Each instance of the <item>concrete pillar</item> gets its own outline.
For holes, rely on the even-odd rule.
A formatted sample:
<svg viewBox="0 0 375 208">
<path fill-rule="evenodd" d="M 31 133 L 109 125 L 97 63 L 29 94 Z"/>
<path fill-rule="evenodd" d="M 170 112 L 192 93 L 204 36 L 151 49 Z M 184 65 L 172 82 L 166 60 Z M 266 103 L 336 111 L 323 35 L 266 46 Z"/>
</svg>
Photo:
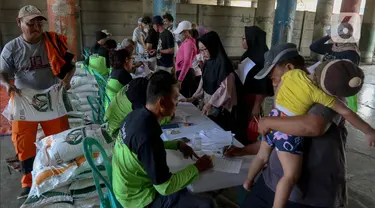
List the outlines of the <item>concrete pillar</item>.
<svg viewBox="0 0 375 208">
<path fill-rule="evenodd" d="M 150 16 L 150 18 L 153 14 L 153 0 L 143 0 L 143 16 Z"/>
<path fill-rule="evenodd" d="M 217 0 L 217 5 L 219 6 L 223 6 L 224 4 L 224 0 Z"/>
<path fill-rule="evenodd" d="M 74 0 L 47 0 L 48 12 L 48 18 L 49 30 L 62 34 L 68 37 L 68 46 L 69 50 L 75 55 L 75 59 L 81 55 L 76 53 L 78 52 L 77 45 L 77 32 L 75 14 L 75 4 Z"/>
<path fill-rule="evenodd" d="M 154 0 L 153 6 L 153 15 L 161 15 L 161 16 L 166 13 L 170 13 L 174 18 L 175 20 L 176 18 L 176 0 Z"/>
<path fill-rule="evenodd" d="M 274 22 L 275 6 L 275 0 L 259 0 L 258 3 L 256 11 L 255 20 L 255 25 L 259 27 L 264 30 L 267 34 L 267 44 L 269 48 L 271 46 L 273 29 Z"/>
<path fill-rule="evenodd" d="M 276 45 L 282 43 L 291 42 L 292 38 L 294 22 L 294 20 L 296 12 L 297 1 L 295 0 L 278 0 L 277 2 L 277 6 L 275 14 L 273 32 L 272 41 L 272 45 Z"/>
<path fill-rule="evenodd" d="M 375 0 L 367 0 L 366 2 L 362 25 L 361 28 L 361 37 L 359 46 L 361 51 L 361 61 L 362 61 L 366 63 L 372 63 L 375 50 Z"/>
<path fill-rule="evenodd" d="M 252 0 L 251 3 L 251 8 L 257 8 L 258 2 L 257 0 Z"/>
<path fill-rule="evenodd" d="M 325 31 L 324 32 L 324 28 L 331 25 L 331 16 L 332 16 L 334 0 L 318 0 L 317 6 L 316 8 L 316 12 L 314 24 L 313 41 L 317 40 L 321 38 L 326 35 L 327 35 Z M 311 52 L 311 59 L 316 60 L 320 59 L 319 55 L 315 53 Z"/>
<path fill-rule="evenodd" d="M 231 0 L 224 0 L 224 6 L 231 6 Z"/>
</svg>

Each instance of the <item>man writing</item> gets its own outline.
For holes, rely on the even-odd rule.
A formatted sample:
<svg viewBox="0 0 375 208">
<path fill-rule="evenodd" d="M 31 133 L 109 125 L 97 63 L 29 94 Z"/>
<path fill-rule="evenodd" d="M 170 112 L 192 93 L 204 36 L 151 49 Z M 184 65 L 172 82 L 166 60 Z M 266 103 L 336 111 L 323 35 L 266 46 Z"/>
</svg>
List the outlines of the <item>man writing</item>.
<svg viewBox="0 0 375 208">
<path fill-rule="evenodd" d="M 178 141 L 173 141 L 163 142 L 160 136 L 162 133 L 159 123 L 165 116 L 172 116 L 175 110 L 179 94 L 176 82 L 172 75 L 163 71 L 155 73 L 151 78 L 148 85 L 147 90 L 146 106 L 131 112 L 125 119 L 119 134 L 115 147 L 112 161 L 113 169 L 113 188 L 117 199 L 123 207 L 141 208 L 145 207 L 152 208 L 168 208 L 172 207 L 193 208 L 209 208 L 214 207 L 213 201 L 193 195 L 184 188 L 198 179 L 198 174 L 212 168 L 212 162 L 209 156 L 200 157 L 197 162 L 174 174 L 170 173 L 169 169 L 166 162 L 166 149 L 180 150 L 185 157 L 198 157 L 188 145 Z"/>
<path fill-rule="evenodd" d="M 159 33 L 159 39 L 156 52 L 155 50 L 150 51 L 150 55 L 156 54 L 157 60 L 157 70 L 163 70 L 167 71 L 171 73 L 172 71 L 173 66 L 174 50 L 175 44 L 173 35 L 169 30 L 165 29 L 162 17 L 160 16 L 155 16 L 153 19 L 153 27 L 155 31 Z"/>
<path fill-rule="evenodd" d="M 65 88 L 70 88 L 70 80 L 74 72 L 73 65 L 69 62 L 62 66 L 53 61 L 48 60 L 50 56 L 56 56 L 55 60 L 64 55 L 55 53 L 53 49 L 49 50 L 47 46 L 53 45 L 51 38 L 55 33 L 44 36 L 43 27 L 44 21 L 47 20 L 35 6 L 28 5 L 20 9 L 17 22 L 22 31 L 22 35 L 12 40 L 6 44 L 0 56 L 0 81 L 2 86 L 6 88 L 9 94 L 14 93 L 22 93 L 22 89 L 44 90 L 60 82 L 60 86 L 65 85 Z M 21 182 L 22 182 L 23 191 L 18 198 L 23 198 L 28 196 L 32 183 L 32 179 L 31 172 L 33 168 L 33 163 L 36 153 L 36 149 L 35 144 L 38 126 L 39 122 L 41 125 L 46 136 L 59 133 L 65 130 L 69 129 L 68 117 L 64 116 L 53 120 L 40 122 L 18 120 L 12 122 L 12 138 L 18 158 L 21 163 L 21 167 L 23 175 Z M 8 77 L 15 77 L 15 83 L 11 84 Z M 60 47 L 66 46 L 62 41 Z"/>
</svg>

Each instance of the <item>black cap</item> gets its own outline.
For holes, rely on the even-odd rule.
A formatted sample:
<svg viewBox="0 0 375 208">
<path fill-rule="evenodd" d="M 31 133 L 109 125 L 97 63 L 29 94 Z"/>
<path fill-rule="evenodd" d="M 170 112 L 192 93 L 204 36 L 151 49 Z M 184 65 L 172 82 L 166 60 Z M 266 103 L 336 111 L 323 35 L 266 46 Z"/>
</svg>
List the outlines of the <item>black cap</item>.
<svg viewBox="0 0 375 208">
<path fill-rule="evenodd" d="M 154 24 L 161 25 L 165 24 L 163 22 L 163 18 L 160 16 L 154 16 L 152 22 Z"/>
<path fill-rule="evenodd" d="M 291 43 L 283 43 L 285 44 L 280 44 L 273 47 L 267 52 L 264 54 L 265 58 L 265 61 L 264 68 L 260 71 L 253 77 L 256 79 L 262 79 L 268 75 L 274 67 L 277 64 L 283 61 L 289 60 L 300 55 L 295 44 Z"/>
</svg>

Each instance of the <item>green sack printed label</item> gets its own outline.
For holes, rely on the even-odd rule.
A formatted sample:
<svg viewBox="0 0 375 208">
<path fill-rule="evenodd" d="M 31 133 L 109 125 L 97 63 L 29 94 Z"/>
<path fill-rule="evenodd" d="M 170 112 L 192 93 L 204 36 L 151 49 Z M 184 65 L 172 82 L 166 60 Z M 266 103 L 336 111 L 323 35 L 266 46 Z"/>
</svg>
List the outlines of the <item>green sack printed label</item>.
<svg viewBox="0 0 375 208">
<path fill-rule="evenodd" d="M 41 94 L 36 94 L 33 96 L 31 105 L 38 111 L 41 112 L 53 111 L 52 107 L 51 98 L 49 93 L 45 93 Z"/>
<path fill-rule="evenodd" d="M 65 139 L 65 142 L 71 145 L 77 145 L 81 143 L 85 137 L 86 136 L 85 131 L 85 129 L 77 129 L 75 130 L 74 130 L 69 133 L 68 134 Z"/>
</svg>

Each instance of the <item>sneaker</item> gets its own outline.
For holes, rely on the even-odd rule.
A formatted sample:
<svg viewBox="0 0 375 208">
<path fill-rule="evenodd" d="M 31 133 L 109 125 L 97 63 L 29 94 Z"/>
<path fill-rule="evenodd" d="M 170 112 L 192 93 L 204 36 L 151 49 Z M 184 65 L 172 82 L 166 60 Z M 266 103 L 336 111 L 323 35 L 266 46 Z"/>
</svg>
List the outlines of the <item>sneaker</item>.
<svg viewBox="0 0 375 208">
<path fill-rule="evenodd" d="M 21 193 L 17 198 L 18 199 L 20 199 L 27 198 L 29 193 L 31 189 L 31 187 L 25 187 Z"/>
</svg>

